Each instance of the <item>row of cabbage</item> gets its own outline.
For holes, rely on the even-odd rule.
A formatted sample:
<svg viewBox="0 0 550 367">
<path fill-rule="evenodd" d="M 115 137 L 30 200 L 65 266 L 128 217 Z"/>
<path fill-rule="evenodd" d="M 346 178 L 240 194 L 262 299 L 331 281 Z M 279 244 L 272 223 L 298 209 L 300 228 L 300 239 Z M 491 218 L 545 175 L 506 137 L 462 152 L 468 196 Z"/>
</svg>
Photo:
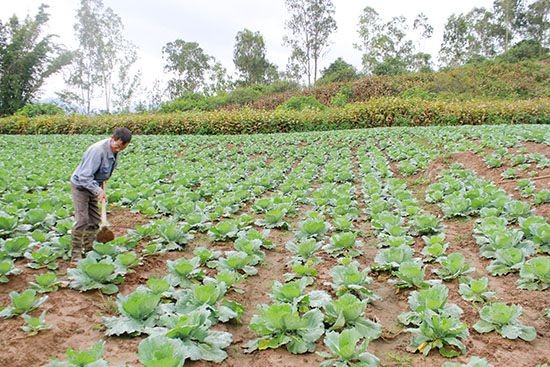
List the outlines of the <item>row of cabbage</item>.
<svg viewBox="0 0 550 367">
<path fill-rule="evenodd" d="M 72 273 L 72 286 L 84 290 L 89 279 L 81 281 L 82 275 L 94 274 L 92 289 L 98 288 L 108 293 L 116 292 L 116 285 L 130 268 L 140 264 L 140 256 L 134 251 L 138 242 L 145 238 L 149 243 L 142 249 L 142 256 L 180 248 L 192 239 L 193 231 L 209 232 L 212 239 L 221 240 L 234 237 L 253 223 L 268 228 L 286 228 L 288 218 L 297 213 L 297 205 L 306 203 L 314 206 L 314 212 L 309 214 L 299 228 L 307 233 L 335 229 L 325 249 L 342 257 L 341 269 L 352 269 L 348 278 L 358 277 L 359 281 L 348 289 L 361 289 L 354 294 L 359 298 L 372 293 L 366 288 L 368 269 L 361 269 L 351 258 L 361 250 L 357 232 L 359 212 L 352 182 L 353 176 L 347 147 L 365 143 L 366 134 L 326 136 L 321 133 L 299 136 L 304 144 L 321 144 L 318 148 L 330 152 L 329 162 L 325 162 L 322 158 L 312 159 L 305 178 L 282 181 L 292 162 L 315 150 L 293 146 L 269 151 L 274 146 L 262 145 L 248 150 L 246 143 L 228 150 L 222 143 L 194 154 L 199 144 L 189 144 L 186 150 L 190 156 L 184 161 L 171 158 L 179 144 L 172 142 L 164 149 L 154 140 L 145 140 L 143 145 L 136 148 L 145 158 L 146 164 L 130 164 L 128 177 L 118 176 L 111 185 L 114 191 L 110 198 L 152 217 L 170 215 L 172 220 L 156 220 L 152 225 L 140 227 L 130 236 L 120 238 L 114 243 L 105 245 L 95 244 L 94 251 Z M 70 227 L 67 213 L 57 213 L 54 217 L 48 211 L 70 211 L 70 202 L 61 188 L 64 182 L 57 177 L 53 182 L 38 182 L 48 175 L 43 171 L 38 174 L 29 174 L 35 182 L 28 185 L 25 199 L 15 198 L 14 191 L 3 192 L 2 200 L 18 199 L 4 218 L 17 218 L 15 225 L 8 225 L 3 235 L 3 247 L 11 251 L 21 249 L 23 254 L 31 247 L 33 255 L 43 248 L 60 247 L 57 258 L 69 255 L 67 231 Z M 391 213 L 385 208 L 382 221 L 388 220 L 379 237 L 393 244 L 410 241 L 410 235 L 423 226 L 438 226 L 438 221 L 428 215 L 417 216 L 418 220 L 410 227 L 403 225 L 403 218 L 417 213 L 410 195 L 402 194 L 403 183 L 393 178 L 384 184 L 384 190 L 398 197 L 399 205 L 392 207 Z M 287 275 L 287 279 L 303 281 L 315 274 L 316 259 L 308 257 L 305 261 L 292 263 L 292 272 Z M 425 260 L 434 259 L 445 252 L 444 235 L 435 231 L 426 235 Z M 250 212 L 234 219 L 224 219 L 240 211 L 249 200 L 254 200 L 253 210 L 264 213 L 257 219 Z M 319 178 L 320 186 L 310 195 L 311 180 L 315 174 L 315 165 L 327 168 Z M 58 281 L 46 272 L 36 283 L 46 288 L 58 286 Z M 295 241 L 296 248 L 320 247 L 319 241 Z M 35 216 L 38 209 L 50 216 L 34 223 L 24 218 Z M 259 196 L 277 187 L 280 193 L 269 198 Z M 158 149 L 170 159 L 150 154 L 151 149 Z M 43 265 L 55 267 L 55 258 L 48 261 L 46 256 Z M 296 138 L 284 136 L 281 141 L 296 143 Z M 248 159 L 254 154 L 265 155 L 259 161 Z M 403 213 L 399 220 L 389 218 L 399 211 Z M 4 258 L 3 264 L 14 260 L 10 254 Z M 144 179 L 138 179 L 132 173 L 142 172 Z M 452 134 L 454 141 L 465 133 Z M 378 167 L 388 166 L 387 162 L 380 161 Z M 380 129 L 379 135 L 383 137 L 387 133 Z M 31 291 L 22 298 L 30 299 Z M 228 262 L 236 265 L 236 257 Z M 453 260 L 455 268 L 461 261 Z M 265 237 L 265 233 L 251 236 Z M 64 204 L 61 210 L 56 203 Z M 206 262 L 220 261 L 214 258 Z M 53 199 L 48 196 L 58 193 Z M 380 223 L 374 220 L 373 227 Z M 428 251 L 436 252 L 428 256 Z"/>
</svg>

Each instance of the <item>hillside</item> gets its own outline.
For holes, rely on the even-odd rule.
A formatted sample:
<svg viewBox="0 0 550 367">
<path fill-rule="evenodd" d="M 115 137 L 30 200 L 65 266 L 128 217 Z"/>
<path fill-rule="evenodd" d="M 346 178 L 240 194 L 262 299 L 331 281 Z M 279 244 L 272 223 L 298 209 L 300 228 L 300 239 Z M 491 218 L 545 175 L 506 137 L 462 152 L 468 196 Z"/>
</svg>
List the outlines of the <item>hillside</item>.
<svg viewBox="0 0 550 367">
<path fill-rule="evenodd" d="M 316 87 L 307 90 L 266 95 L 250 104 L 250 107 L 260 109 L 272 109 L 294 96 L 313 96 L 322 103 L 326 105 L 331 105 L 331 99 L 345 86 L 351 87 L 351 95 L 348 102 L 358 102 L 385 96 L 419 97 L 425 99 L 461 100 L 480 99 L 527 99 L 550 96 L 550 58 L 542 61 L 525 61 L 517 63 L 500 63 L 490 62 L 466 65 L 461 67 L 435 72 L 412 73 L 393 76 L 372 76 L 349 82 L 334 83 Z"/>
</svg>

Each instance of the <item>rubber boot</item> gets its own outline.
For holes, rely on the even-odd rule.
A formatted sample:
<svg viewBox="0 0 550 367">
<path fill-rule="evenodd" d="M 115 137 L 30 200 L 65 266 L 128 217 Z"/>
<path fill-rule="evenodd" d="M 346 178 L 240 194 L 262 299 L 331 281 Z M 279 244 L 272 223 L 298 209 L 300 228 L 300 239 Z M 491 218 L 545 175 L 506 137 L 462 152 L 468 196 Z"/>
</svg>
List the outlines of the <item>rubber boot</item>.
<svg viewBox="0 0 550 367">
<path fill-rule="evenodd" d="M 85 232 L 84 230 L 83 243 L 83 251 L 84 249 L 82 256 L 85 257 L 85 253 L 92 250 L 93 248 L 94 241 L 96 240 L 97 232 L 99 231 L 95 230 L 86 230 Z"/>
<path fill-rule="evenodd" d="M 80 258 L 82 254 L 83 250 L 83 242 L 85 233 L 84 231 L 72 230 L 71 233 L 71 239 L 72 251 L 71 256 L 72 260 L 76 260 Z"/>
</svg>

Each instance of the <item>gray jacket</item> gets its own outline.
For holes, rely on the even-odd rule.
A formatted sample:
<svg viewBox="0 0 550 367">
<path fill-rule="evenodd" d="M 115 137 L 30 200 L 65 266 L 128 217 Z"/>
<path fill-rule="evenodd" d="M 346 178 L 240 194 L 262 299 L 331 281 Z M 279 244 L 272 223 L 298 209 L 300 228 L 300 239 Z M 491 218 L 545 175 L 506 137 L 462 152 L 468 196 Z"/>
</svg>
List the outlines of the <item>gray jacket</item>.
<svg viewBox="0 0 550 367">
<path fill-rule="evenodd" d="M 75 186 L 87 189 L 95 195 L 98 195 L 102 190 L 100 185 L 110 177 L 117 163 L 117 155 L 113 154 L 110 145 L 111 138 L 107 138 L 91 145 L 84 154 L 84 155 L 79 165 L 71 176 L 71 181 Z"/>
</svg>

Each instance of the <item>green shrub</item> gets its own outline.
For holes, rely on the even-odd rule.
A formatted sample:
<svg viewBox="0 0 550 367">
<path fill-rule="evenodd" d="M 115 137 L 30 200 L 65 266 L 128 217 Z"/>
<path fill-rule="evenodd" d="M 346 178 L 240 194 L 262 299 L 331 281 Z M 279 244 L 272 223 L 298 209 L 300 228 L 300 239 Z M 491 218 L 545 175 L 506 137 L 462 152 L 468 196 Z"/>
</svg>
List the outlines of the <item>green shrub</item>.
<svg viewBox="0 0 550 367">
<path fill-rule="evenodd" d="M 430 100 L 434 100 L 437 98 L 437 94 L 428 91 L 420 87 L 415 87 L 407 89 L 400 94 L 400 97 L 407 99 L 415 99 Z"/>
<path fill-rule="evenodd" d="M 331 105 L 339 107 L 342 107 L 347 104 L 350 100 L 353 94 L 352 88 L 348 85 L 345 85 L 340 88 L 340 90 L 335 96 L 331 98 Z"/>
<path fill-rule="evenodd" d="M 311 96 L 296 96 L 292 97 L 280 105 L 279 105 L 278 109 L 282 110 L 293 111 L 314 110 L 321 111 L 326 109 L 327 107 L 318 101 L 315 97 Z"/>
<path fill-rule="evenodd" d="M 495 60 L 510 63 L 516 63 L 525 60 L 538 59 L 544 56 L 548 57 L 549 49 L 544 47 L 538 42 L 534 40 L 522 40 L 509 49 L 508 51 L 498 56 Z"/>
<path fill-rule="evenodd" d="M 192 111 L 209 111 L 214 110 L 226 104 L 227 96 L 206 96 L 196 93 L 188 93 L 175 100 L 163 103 L 160 108 L 160 112 Z"/>
<path fill-rule="evenodd" d="M 227 104 L 235 104 L 241 106 L 247 105 L 255 101 L 264 94 L 264 90 L 263 86 L 250 86 L 248 87 L 241 87 L 234 90 L 228 94 L 227 99 Z"/>
<path fill-rule="evenodd" d="M 550 124 L 550 98 L 545 98 L 522 101 L 465 101 L 453 102 L 436 100 L 432 101 L 384 97 L 360 103 L 349 103 L 343 107 L 327 108 L 320 110 L 308 108 L 298 111 L 290 109 L 262 110 L 248 108 L 223 111 L 130 114 L 124 115 L 103 115 L 91 116 L 69 115 L 40 116 L 32 118 L 21 116 L 11 116 L 0 119 L 0 134 L 110 134 L 114 127 L 126 126 L 136 134 L 231 134 L 270 133 L 392 126 L 464 125 L 495 124 L 509 123 L 518 124 Z"/>
<path fill-rule="evenodd" d="M 34 104 L 27 104 L 16 112 L 15 115 L 21 116 L 32 117 L 44 115 L 64 115 L 65 113 L 63 109 L 56 105 L 51 103 L 38 103 Z"/>
</svg>

